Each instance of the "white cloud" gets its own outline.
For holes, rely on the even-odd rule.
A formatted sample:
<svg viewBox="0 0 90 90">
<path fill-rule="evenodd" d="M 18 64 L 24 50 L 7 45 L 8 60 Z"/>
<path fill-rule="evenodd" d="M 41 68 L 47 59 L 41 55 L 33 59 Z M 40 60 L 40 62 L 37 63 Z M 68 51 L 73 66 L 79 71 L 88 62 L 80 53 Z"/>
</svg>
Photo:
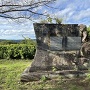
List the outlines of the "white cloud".
<svg viewBox="0 0 90 90">
<path fill-rule="evenodd" d="M 10 39 L 8 38 L 13 39 L 24 39 L 22 36 L 30 38 L 35 38 L 35 34 L 33 30 L 17 30 L 19 31 L 15 30 L 6 30 L 3 32 L 3 29 L 2 31 L 3 33 L 1 34 L 0 35 L 0 39 L 4 38 L 5 39 Z M 1 32 L 1 31 L 0 29 L 0 34 Z"/>
<path fill-rule="evenodd" d="M 56 4 L 59 5 L 60 3 L 60 7 L 62 4 L 62 7 L 58 8 L 60 9 L 56 11 L 58 12 L 55 12 L 55 15 L 58 17 L 63 18 L 64 22 L 63 20 L 63 23 L 74 23 L 78 24 L 79 23 L 83 23 L 87 25 L 90 23 L 90 0 L 82 0 L 84 1 L 80 0 L 73 0 L 75 1 L 71 0 L 67 0 L 61 1 L 61 0 Z"/>
<path fill-rule="evenodd" d="M 26 37 L 33 38 L 35 38 L 35 35 L 32 22 L 29 20 L 25 21 L 27 22 L 19 23 L 13 21 L 9 22 L 8 23 L 7 19 L 0 19 L 0 39 L 4 38 L 5 40 L 5 38 L 8 39 L 10 38 L 10 40 L 12 36 L 12 39 L 23 39 L 22 35 Z"/>
<path fill-rule="evenodd" d="M 90 8 L 87 8 L 89 9 L 79 11 L 76 15 L 73 16 L 73 19 L 78 20 L 85 18 L 90 17 Z"/>
<path fill-rule="evenodd" d="M 62 10 L 57 12 L 56 14 L 55 12 L 55 16 L 63 19 L 63 22 L 65 22 L 69 20 L 72 16 L 74 13 L 73 9 L 71 8 L 66 8 Z"/>
<path fill-rule="evenodd" d="M 56 3 L 52 3 L 54 4 L 50 6 L 55 7 L 59 9 L 48 8 L 50 7 L 45 8 L 43 7 L 44 8 L 40 7 L 33 10 L 37 11 L 39 10 L 40 12 L 49 13 L 50 13 L 53 18 L 54 14 L 56 17 L 62 18 L 64 19 L 63 23 L 83 23 L 87 25 L 89 25 L 90 21 L 90 0 L 57 0 Z M 0 18 L 0 38 L 7 38 L 7 39 L 12 37 L 13 38 L 18 39 L 22 38 L 22 35 L 27 36 L 25 37 L 35 38 L 35 35 L 33 27 L 33 22 L 29 20 L 23 20 L 22 23 L 14 22 L 13 21 L 8 19 L 4 19 Z M 40 21 L 40 17 L 38 20 L 34 20 L 35 22 L 39 22 Z"/>
</svg>

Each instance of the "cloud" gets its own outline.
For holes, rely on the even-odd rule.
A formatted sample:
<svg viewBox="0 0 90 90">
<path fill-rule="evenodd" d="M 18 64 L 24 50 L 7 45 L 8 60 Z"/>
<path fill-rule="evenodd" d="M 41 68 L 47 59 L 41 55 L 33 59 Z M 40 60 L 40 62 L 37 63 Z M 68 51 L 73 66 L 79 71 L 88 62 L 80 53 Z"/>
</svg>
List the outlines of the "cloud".
<svg viewBox="0 0 90 90">
<path fill-rule="evenodd" d="M 84 1 L 80 0 L 67 0 L 61 1 L 62 0 L 58 1 L 57 5 L 59 6 L 60 4 L 59 10 L 56 11 L 55 14 L 57 17 L 63 18 L 63 23 L 74 23 L 78 24 L 79 23 L 83 23 L 87 25 L 90 23 L 90 0 L 82 0 Z"/>
<path fill-rule="evenodd" d="M 7 30 L 3 31 L 5 30 L 0 30 L 1 35 L 0 33 L 0 40 L 2 38 L 6 39 L 4 38 L 8 39 L 12 37 L 12 39 L 24 39 L 22 36 L 30 38 L 33 37 L 31 38 L 35 38 L 35 34 L 32 28 L 32 30 L 26 30 L 28 31 L 21 29 L 23 30 L 17 30 L 19 31 L 15 30 Z"/>
<path fill-rule="evenodd" d="M 77 14 L 73 16 L 73 19 L 78 20 L 85 18 L 90 17 L 90 8 L 88 9 L 79 11 L 78 13 L 77 11 Z"/>
<path fill-rule="evenodd" d="M 31 21 L 27 20 L 27 21 L 22 23 L 18 23 L 13 21 L 9 22 L 5 19 L 0 19 L 2 22 L 0 26 L 0 39 L 5 38 L 3 39 L 8 39 L 12 37 L 12 39 L 23 39 L 22 34 L 24 37 L 35 38 L 35 35 L 33 27 L 33 23 Z"/>
<path fill-rule="evenodd" d="M 32 30 L 26 30 L 22 29 L 20 30 L 7 30 L 3 31 L 5 30 L 0 31 L 1 32 L 3 32 L 3 35 L 23 35 L 21 34 L 26 35 L 34 34 L 34 31 Z"/>
<path fill-rule="evenodd" d="M 63 19 L 63 23 L 67 22 L 72 16 L 73 16 L 74 12 L 72 8 L 64 8 L 66 9 L 61 10 L 56 13 L 55 12 L 55 17 L 62 18 Z"/>
<path fill-rule="evenodd" d="M 54 8 L 50 8 L 46 6 L 40 7 L 33 10 L 35 11 L 39 11 L 41 13 L 43 12 L 47 14 L 47 13 L 51 14 L 52 17 L 57 16 L 55 17 L 63 18 L 63 23 L 71 23 L 71 24 L 73 23 L 80 24 L 80 23 L 88 25 L 90 24 L 90 0 L 57 0 L 56 3 L 50 4 L 48 4 L 52 6 L 50 7 L 54 7 Z M 26 37 L 35 38 L 35 35 L 33 26 L 33 22 L 29 20 L 23 20 L 22 23 L 19 23 L 15 21 L 13 21 L 9 19 L 0 18 L 0 38 L 4 38 L 9 39 L 9 38 L 12 39 L 10 38 L 14 39 L 12 38 L 16 39 L 20 39 L 24 38 L 21 36 L 24 35 Z M 41 17 L 36 20 L 33 21 L 38 22 L 39 22 L 41 18 Z M 54 9 L 55 7 L 57 9 Z"/>
</svg>

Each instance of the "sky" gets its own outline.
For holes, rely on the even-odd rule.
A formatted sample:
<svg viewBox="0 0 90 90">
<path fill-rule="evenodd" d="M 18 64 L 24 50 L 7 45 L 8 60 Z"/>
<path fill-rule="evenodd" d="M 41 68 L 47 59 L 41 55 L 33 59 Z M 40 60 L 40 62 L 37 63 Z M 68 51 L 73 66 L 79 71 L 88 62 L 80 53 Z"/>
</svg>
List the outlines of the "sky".
<svg viewBox="0 0 90 90">
<path fill-rule="evenodd" d="M 63 18 L 63 19 L 62 23 L 67 24 L 84 24 L 88 26 L 90 25 L 90 0 L 58 0 L 54 3 L 49 5 L 51 6 L 49 7 L 45 7 L 47 6 L 39 7 L 38 9 L 34 9 L 39 11 L 37 12 L 41 12 L 48 13 L 52 16 L 50 17 L 54 17 Z M 2 18 L 0 16 L 0 39 L 5 39 L 10 40 L 15 39 L 13 40 L 24 39 L 24 37 L 27 38 L 35 39 L 35 35 L 33 26 L 33 22 L 29 20 L 25 20 L 19 23 L 20 22 L 8 19 Z M 37 18 L 37 20 L 34 20 L 38 22 L 40 21 L 40 18 Z M 52 7 L 54 8 L 49 8 Z"/>
</svg>

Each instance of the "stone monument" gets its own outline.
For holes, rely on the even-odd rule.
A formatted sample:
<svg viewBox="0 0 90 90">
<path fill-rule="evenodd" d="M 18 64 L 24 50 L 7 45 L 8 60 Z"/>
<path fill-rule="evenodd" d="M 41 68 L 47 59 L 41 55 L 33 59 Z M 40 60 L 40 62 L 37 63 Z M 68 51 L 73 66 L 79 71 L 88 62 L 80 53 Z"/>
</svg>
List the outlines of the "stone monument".
<svg viewBox="0 0 90 90">
<path fill-rule="evenodd" d="M 80 50 L 81 46 L 81 38 L 78 24 L 49 24 L 33 23 L 36 36 L 36 40 L 37 44 L 36 53 L 34 59 L 34 60 L 31 65 L 31 66 L 26 69 L 22 74 L 21 79 L 21 81 L 26 81 L 39 80 L 42 76 L 43 75 L 48 76 L 46 77 L 50 76 L 50 78 L 54 75 L 58 74 L 62 74 L 62 71 L 69 71 L 71 74 L 73 70 L 77 70 L 77 60 L 78 54 L 76 53 Z"/>
</svg>

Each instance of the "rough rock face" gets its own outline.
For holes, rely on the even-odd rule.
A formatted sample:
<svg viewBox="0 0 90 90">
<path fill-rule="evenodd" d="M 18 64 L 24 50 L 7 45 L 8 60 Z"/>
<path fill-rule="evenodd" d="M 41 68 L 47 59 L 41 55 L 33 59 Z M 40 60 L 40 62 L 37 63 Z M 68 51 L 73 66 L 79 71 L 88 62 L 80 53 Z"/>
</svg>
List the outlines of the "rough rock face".
<svg viewBox="0 0 90 90">
<path fill-rule="evenodd" d="M 78 54 L 78 58 L 77 62 L 78 62 L 79 69 L 83 69 L 81 70 L 85 69 L 88 69 L 90 65 L 89 66 L 90 58 L 90 41 L 88 41 L 87 37 L 88 39 L 88 37 L 86 25 L 80 24 L 79 26 L 80 34 L 82 38 L 82 42 L 83 42 L 81 46 L 80 52 Z"/>
<path fill-rule="evenodd" d="M 81 45 L 81 38 L 80 36 L 78 24 L 34 24 L 34 28 L 36 36 L 37 46 L 36 54 L 35 55 L 34 60 L 31 65 L 31 67 L 29 67 L 22 73 L 21 77 L 21 81 L 28 81 L 41 80 L 39 79 L 43 76 L 42 75 L 53 77 L 54 74 L 54 76 L 59 75 L 64 69 L 64 71 L 66 70 L 69 72 L 67 73 L 71 72 L 67 70 L 75 70 L 78 68 L 81 69 L 85 63 L 83 65 L 82 59 L 81 61 L 81 57 L 80 55 L 76 55 L 76 51 L 78 51 L 80 49 Z M 53 72 L 54 70 L 57 71 L 57 72 Z M 56 73 L 58 72 L 58 74 Z"/>
<path fill-rule="evenodd" d="M 84 43 L 81 48 L 80 50 L 81 54 L 81 56 L 85 57 L 90 58 L 90 41 L 85 43 Z"/>
<path fill-rule="evenodd" d="M 87 42 L 83 43 L 81 48 L 78 54 L 78 57 L 76 61 L 78 64 L 79 65 L 77 65 L 79 70 L 88 70 L 86 69 L 90 68 L 90 42 Z"/>
<path fill-rule="evenodd" d="M 87 33 L 87 30 L 86 25 L 82 24 L 80 24 L 79 27 L 80 36 L 82 37 L 82 42 L 86 42 L 87 40 L 87 35 L 88 37 Z"/>
</svg>

